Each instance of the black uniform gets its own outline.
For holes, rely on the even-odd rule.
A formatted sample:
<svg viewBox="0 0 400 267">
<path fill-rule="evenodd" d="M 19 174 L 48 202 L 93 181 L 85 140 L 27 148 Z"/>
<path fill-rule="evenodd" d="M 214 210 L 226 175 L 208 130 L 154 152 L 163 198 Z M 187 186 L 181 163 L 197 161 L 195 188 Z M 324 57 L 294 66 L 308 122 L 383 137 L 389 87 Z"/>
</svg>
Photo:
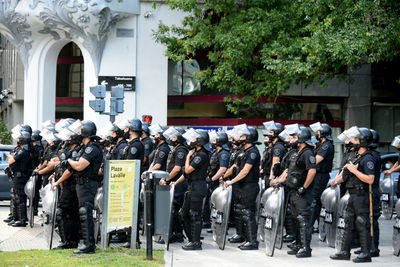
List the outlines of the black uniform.
<svg viewBox="0 0 400 267">
<path fill-rule="evenodd" d="M 225 148 L 223 148 L 218 151 L 219 150 L 214 150 L 214 151 L 211 155 L 210 159 L 210 163 L 209 167 L 208 174 L 209 179 L 211 179 L 218 171 L 220 167 L 224 167 L 228 168 L 229 164 L 230 154 Z M 203 222 L 208 223 L 210 223 L 210 216 L 211 212 L 209 200 L 210 200 L 211 195 L 215 189 L 219 186 L 219 180 L 215 180 L 217 181 L 209 181 L 208 187 L 208 191 L 205 202 L 203 213 Z"/>
<path fill-rule="evenodd" d="M 144 155 L 144 147 L 139 138 L 135 138 L 135 139 L 129 141 L 123 152 L 123 154 L 122 159 L 131 160 L 140 160 L 141 162 L 141 168 L 140 173 L 141 175 L 144 169 L 142 163 L 143 165 Z"/>
<path fill-rule="evenodd" d="M 363 182 L 353 174 L 345 168 L 343 172 L 343 179 L 346 183 L 346 187 L 350 195 L 345 215 L 344 244 L 343 251 L 350 252 L 352 239 L 352 231 L 355 224 L 358 233 L 362 252 L 368 255 L 370 254 L 370 245 L 369 222 L 369 207 L 368 184 Z M 367 151 L 361 155 L 357 155 L 354 164 L 358 164 L 358 170 L 367 175 L 375 175 L 375 160 L 370 151 Z"/>
<path fill-rule="evenodd" d="M 179 217 L 178 212 L 182 207 L 184 198 L 184 194 L 187 189 L 187 181 L 185 180 L 179 184 L 175 186 L 174 193 L 173 207 L 172 211 L 173 221 L 173 227 L 172 231 L 178 240 L 181 240 L 182 236 L 183 229 L 181 221 Z M 170 181 L 175 181 L 181 177 L 183 168 L 184 168 L 186 157 L 188 153 L 188 149 L 184 145 L 180 144 L 172 150 L 168 156 L 167 165 L 167 172 L 170 173 L 175 166 L 180 166 L 181 168 L 180 172 L 176 176 L 172 177 Z"/>
<path fill-rule="evenodd" d="M 13 157 L 15 161 L 10 167 L 14 174 L 14 177 L 12 183 L 14 194 L 15 199 L 14 202 L 16 214 L 13 214 L 16 223 L 20 222 L 21 225 L 26 223 L 27 217 L 27 212 L 26 203 L 27 197 L 24 191 L 24 187 L 29 178 L 30 173 L 32 164 L 30 154 L 25 148 L 18 147 Z"/>
<path fill-rule="evenodd" d="M 326 140 L 319 145 L 315 151 L 315 156 L 320 156 L 324 158 L 316 167 L 317 171 L 314 181 L 313 193 L 312 216 L 311 226 L 313 226 L 315 221 L 318 220 L 322 205 L 321 200 L 321 196 L 323 192 L 326 188 L 330 178 L 330 173 L 332 169 L 334 154 L 334 147 L 331 141 Z"/>
<path fill-rule="evenodd" d="M 239 169 L 242 170 L 247 163 L 253 165 L 249 172 L 244 178 L 239 181 L 240 191 L 240 199 L 242 207 L 242 219 L 244 224 L 245 232 L 245 239 L 253 245 L 257 244 L 257 227 L 255 215 L 256 207 L 256 202 L 257 196 L 259 192 L 259 187 L 258 183 L 259 175 L 260 153 L 256 146 L 254 145 L 243 150 L 244 154 L 240 161 Z"/>
<path fill-rule="evenodd" d="M 316 168 L 316 160 L 313 151 L 310 146 L 306 146 L 300 151 L 293 153 L 290 160 L 287 177 L 287 185 L 289 188 L 289 199 L 291 206 L 293 219 L 296 220 L 297 224 L 296 241 L 299 248 L 309 249 L 310 247 L 312 233 L 310 215 L 311 217 L 312 192 L 313 188 L 313 184 L 312 182 L 302 195 L 298 195 L 297 192 L 299 188 L 303 187 L 307 177 L 308 171 Z"/>
<path fill-rule="evenodd" d="M 52 158 L 58 157 L 58 155 L 57 146 L 52 146 L 48 145 L 44 150 L 43 155 L 43 161 L 41 162 L 47 161 L 48 164 Z M 51 176 L 52 172 L 48 172 L 50 173 L 43 174 L 42 177 L 43 181 L 42 182 L 42 186 L 45 187 L 49 182 L 48 178 Z"/>
<path fill-rule="evenodd" d="M 44 150 L 42 146 L 38 144 L 34 145 L 32 145 L 32 156 L 33 168 L 36 168 L 41 163 L 41 159 L 43 155 Z M 34 209 L 34 213 L 37 214 L 38 206 L 40 197 L 39 192 L 40 189 L 42 185 L 42 177 L 40 176 L 38 176 L 36 180 L 35 189 L 34 201 L 33 205 Z"/>
<path fill-rule="evenodd" d="M 117 143 L 114 147 L 111 152 L 111 159 L 114 160 L 120 160 L 122 159 L 124 150 L 127 145 L 127 141 L 124 139 L 123 139 Z"/>
<path fill-rule="evenodd" d="M 145 171 L 148 170 L 151 161 L 150 160 L 150 154 L 152 153 L 154 145 L 150 137 L 146 137 L 141 140 L 141 141 L 144 147 L 144 157 L 146 158 L 146 162 L 143 165 L 143 167 Z"/>
<path fill-rule="evenodd" d="M 171 150 L 166 142 L 163 142 L 163 143 L 157 146 L 155 150 L 154 158 L 152 163 L 154 167 L 156 164 L 160 164 L 162 166 L 157 170 L 166 171 L 167 162 L 168 156 Z"/>
<path fill-rule="evenodd" d="M 372 191 L 373 213 L 373 222 L 374 240 L 374 244 L 376 249 L 378 250 L 379 242 L 379 233 L 380 233 L 378 220 L 381 214 L 380 207 L 380 200 L 381 194 L 379 186 L 380 184 L 380 176 L 382 164 L 380 153 L 376 150 L 371 150 L 370 152 L 374 159 L 375 171 L 374 176 L 374 181 L 372 185 Z"/>
<path fill-rule="evenodd" d="M 83 146 L 78 155 L 77 160 L 79 161 L 81 157 L 87 160 L 91 164 L 83 170 L 76 173 L 76 189 L 79 205 L 79 211 L 81 230 L 82 235 L 85 247 L 80 250 L 88 249 L 90 250 L 95 248 L 94 237 L 94 223 L 93 219 L 94 199 L 96 195 L 99 184 L 98 172 L 102 162 L 103 157 L 101 148 L 97 142 L 90 141 L 87 145 Z"/>
<path fill-rule="evenodd" d="M 265 186 L 266 188 L 269 187 L 269 183 L 268 180 L 270 176 L 271 167 L 273 155 L 272 157 L 273 146 L 266 146 L 264 151 L 261 163 L 262 173 L 262 177 L 265 182 Z"/>
<path fill-rule="evenodd" d="M 61 246 L 67 248 L 76 248 L 79 241 L 79 225 L 77 222 L 79 219 L 79 206 L 77 194 L 76 189 L 76 181 L 72 176 L 70 178 L 62 182 L 61 193 L 58 201 L 58 205 L 56 213 L 56 218 L 58 226 L 60 236 L 62 244 Z M 77 145 L 72 151 L 68 146 L 59 157 L 65 160 L 69 159 L 76 160 L 78 156 L 81 146 Z M 70 166 L 67 167 L 60 164 L 56 167 L 55 171 L 56 175 L 56 180 L 60 178 L 67 168 L 70 172 L 74 172 Z"/>
<path fill-rule="evenodd" d="M 203 200 L 207 193 L 207 186 L 206 181 L 209 159 L 208 153 L 203 147 L 192 155 L 190 159 L 190 164 L 195 170 L 189 174 L 185 174 L 185 178 L 188 182 L 188 191 L 185 193 L 183 206 L 180 212 L 180 214 L 184 223 L 184 229 L 187 236 L 190 242 L 200 242 L 200 237 L 202 226 L 202 218 L 201 216 Z"/>
</svg>

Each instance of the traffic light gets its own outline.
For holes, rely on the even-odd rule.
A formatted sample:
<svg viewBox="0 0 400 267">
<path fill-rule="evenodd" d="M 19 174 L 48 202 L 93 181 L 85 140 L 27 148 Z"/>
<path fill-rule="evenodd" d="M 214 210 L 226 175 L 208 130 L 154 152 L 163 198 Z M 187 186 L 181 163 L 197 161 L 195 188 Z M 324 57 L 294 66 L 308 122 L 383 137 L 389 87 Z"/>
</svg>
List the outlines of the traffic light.
<svg viewBox="0 0 400 267">
<path fill-rule="evenodd" d="M 152 116 L 150 115 L 143 115 L 142 118 L 142 122 L 145 122 L 151 124 L 152 122 Z"/>
<path fill-rule="evenodd" d="M 94 111 L 99 112 L 104 112 L 105 110 L 105 101 L 104 99 L 106 95 L 106 89 L 105 85 L 98 85 L 96 86 L 90 87 L 90 92 L 95 96 L 96 100 L 91 100 L 89 101 L 89 105 Z"/>
<path fill-rule="evenodd" d="M 124 87 L 120 86 L 115 86 L 111 88 L 110 108 L 110 115 L 114 116 L 118 114 L 119 113 L 123 113 L 124 111 L 124 100 L 123 102 L 124 96 Z"/>
</svg>

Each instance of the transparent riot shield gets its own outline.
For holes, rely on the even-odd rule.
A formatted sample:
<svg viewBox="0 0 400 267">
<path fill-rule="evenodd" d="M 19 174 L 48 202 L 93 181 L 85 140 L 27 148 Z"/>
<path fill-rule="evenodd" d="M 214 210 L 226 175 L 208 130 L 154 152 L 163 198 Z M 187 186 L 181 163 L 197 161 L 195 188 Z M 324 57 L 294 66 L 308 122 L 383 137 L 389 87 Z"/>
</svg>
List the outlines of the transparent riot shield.
<svg viewBox="0 0 400 267">
<path fill-rule="evenodd" d="M 37 176 L 38 175 L 34 175 L 30 177 L 28 181 L 25 185 L 24 191 L 27 196 L 28 203 L 27 208 L 27 215 L 30 227 L 33 228 L 34 224 L 34 202 L 35 192 L 35 188 Z"/>
<path fill-rule="evenodd" d="M 47 242 L 49 246 L 49 249 L 52 249 L 54 242 L 56 214 L 56 211 L 58 199 L 58 187 L 53 191 L 51 187 L 53 183 L 51 182 L 44 187 L 42 191 L 42 201 L 43 219 L 44 235 Z"/>
<path fill-rule="evenodd" d="M 395 192 L 394 181 L 393 175 L 385 175 L 383 179 L 382 179 L 380 183 L 381 199 L 381 203 L 382 217 L 385 219 L 389 220 L 392 218 L 394 203 L 394 196 Z"/>
</svg>

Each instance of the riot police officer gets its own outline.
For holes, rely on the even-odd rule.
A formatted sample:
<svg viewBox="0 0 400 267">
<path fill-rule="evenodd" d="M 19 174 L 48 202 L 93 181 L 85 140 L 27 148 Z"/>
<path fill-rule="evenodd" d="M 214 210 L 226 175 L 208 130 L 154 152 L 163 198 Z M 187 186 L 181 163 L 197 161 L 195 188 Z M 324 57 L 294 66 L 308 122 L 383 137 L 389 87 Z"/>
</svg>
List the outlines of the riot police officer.
<svg viewBox="0 0 400 267">
<path fill-rule="evenodd" d="M 66 142 L 67 147 L 62 151 L 60 157 L 61 163 L 57 165 L 55 169 L 57 178 L 52 187 L 53 190 L 62 183 L 61 191 L 56 212 L 56 220 L 61 240 L 61 244 L 54 249 L 62 249 L 77 248 L 79 240 L 79 224 L 76 222 L 79 221 L 79 204 L 76 189 L 76 180 L 72 177 L 74 172 L 71 166 L 65 163 L 69 159 L 75 161 L 77 160 L 78 154 L 82 147 L 81 140 L 82 142 L 81 136 L 69 131 Z M 66 129 L 63 131 L 66 132 L 70 130 Z"/>
<path fill-rule="evenodd" d="M 222 132 L 216 133 L 214 130 L 214 135 L 210 142 L 214 150 L 211 155 L 209 167 L 207 180 L 208 186 L 208 191 L 204 206 L 203 213 L 203 228 L 210 228 L 211 223 L 210 220 L 210 213 L 211 215 L 210 205 L 209 201 L 212 193 L 219 185 L 219 178 L 223 176 L 227 169 L 229 162 L 230 154 L 227 145 L 228 141 L 228 137 L 226 133 Z M 212 232 L 211 229 L 207 231 Z"/>
<path fill-rule="evenodd" d="M 140 137 L 142 133 L 142 122 L 138 119 L 133 119 L 129 121 L 129 124 L 125 130 L 125 132 L 129 133 L 129 141 L 127 145 L 124 150 L 122 159 L 129 160 L 140 160 L 141 164 L 140 173 L 140 177 L 144 170 L 143 164 L 144 160 L 144 147 L 140 140 Z M 135 230 L 137 231 L 136 238 L 137 238 L 136 243 L 136 248 L 140 247 L 139 231 L 139 227 Z M 128 242 L 123 245 L 125 247 L 130 247 L 130 242 Z M 140 219 L 138 215 L 138 226 Z M 128 240 L 130 238 L 128 232 Z M 139 190 L 140 192 L 140 187 Z"/>
<path fill-rule="evenodd" d="M 149 127 L 151 133 L 154 137 L 155 151 L 153 160 L 149 166 L 149 170 L 160 170 L 164 171 L 166 170 L 168 153 L 169 154 L 170 153 L 170 149 L 163 135 L 164 130 L 159 124 L 155 124 Z"/>
<path fill-rule="evenodd" d="M 316 172 L 316 162 L 312 147 L 311 134 L 307 128 L 302 127 L 288 133 L 293 136 L 291 142 L 296 149 L 296 153 L 291 156 L 287 176 L 287 185 L 289 189 L 289 200 L 291 205 L 293 218 L 297 221 L 296 244 L 290 247 L 292 250 L 287 253 L 291 255 L 296 255 L 297 258 L 311 257 L 311 249 L 310 247 L 312 231 L 310 222 L 311 212 L 312 194 L 313 182 Z"/>
<path fill-rule="evenodd" d="M 178 185 L 186 179 L 188 183 L 188 189 L 185 193 L 183 206 L 179 212 L 183 222 L 185 232 L 189 242 L 181 247 L 185 250 L 201 250 L 202 246 L 200 238 L 202 227 L 202 210 L 203 200 L 207 193 L 207 186 L 206 181 L 209 159 L 208 153 L 204 147 L 209 141 L 208 132 L 199 130 L 197 131 L 190 129 L 185 133 L 184 137 L 190 143 L 188 148 L 190 152 L 186 156 L 184 173 L 177 181 L 172 183 L 173 184 Z"/>
<path fill-rule="evenodd" d="M 322 205 L 321 200 L 321 196 L 323 192 L 326 188 L 330 177 L 329 173 L 331 172 L 333 164 L 334 152 L 334 147 L 332 143 L 331 128 L 328 124 L 324 124 L 316 123 L 314 129 L 312 124 L 310 127 L 317 133 L 316 137 L 320 144 L 319 144 L 315 150 L 317 170 L 317 173 L 314 179 L 313 196 L 312 213 L 311 226 L 313 226 L 316 220 L 319 224 L 319 217 Z M 318 228 L 313 231 L 318 232 Z"/>
<path fill-rule="evenodd" d="M 152 139 L 150 137 L 150 128 L 149 130 L 150 124 L 146 122 L 143 122 L 142 125 L 142 130 L 141 141 L 144 147 L 144 161 L 143 165 L 144 171 L 147 171 L 149 168 L 151 162 L 150 161 L 150 154 L 152 153 L 154 146 Z"/>
<path fill-rule="evenodd" d="M 40 134 L 39 130 L 35 130 L 32 134 L 31 138 L 32 146 L 32 154 L 31 152 L 32 157 L 33 167 L 35 168 L 39 166 L 44 149 L 41 143 L 42 136 L 41 138 Z M 38 213 L 38 207 L 40 195 L 39 196 L 39 191 L 42 184 L 42 179 L 41 177 L 37 177 L 35 187 L 35 191 L 33 207 L 34 207 L 34 214 L 37 215 Z"/>
<path fill-rule="evenodd" d="M 83 147 L 80 151 L 76 161 L 68 158 L 68 162 L 72 169 L 77 173 L 76 178 L 76 189 L 79 205 L 80 227 L 84 245 L 74 252 L 76 254 L 93 254 L 96 248 L 94 240 L 94 227 L 93 216 L 94 200 L 99 184 L 98 174 L 102 161 L 103 155 L 100 147 L 96 140 L 96 125 L 90 121 L 82 121 L 82 127 L 79 131 L 82 138 Z"/>
<path fill-rule="evenodd" d="M 242 218 L 242 212 L 243 208 L 241 203 L 240 192 L 240 188 L 239 183 L 234 183 L 232 186 L 232 200 L 233 212 L 231 213 L 234 217 L 234 221 L 236 232 L 232 237 L 228 238 L 229 243 L 241 243 L 245 241 L 244 226 Z M 229 133 L 231 139 L 232 145 L 231 154 L 229 162 L 229 168 L 226 172 L 223 177 L 220 181 L 221 182 L 230 178 L 234 178 L 238 173 L 238 169 L 240 165 L 241 158 L 244 156 L 242 143 L 240 142 L 240 138 L 234 130 L 231 130 Z"/>
<path fill-rule="evenodd" d="M 240 190 L 240 196 L 242 207 L 241 213 L 245 229 L 245 242 L 238 247 L 242 250 L 254 250 L 258 249 L 257 232 L 257 225 L 255 216 L 256 208 L 256 199 L 259 192 L 259 187 L 258 183 L 259 175 L 260 153 L 255 145 L 258 139 L 258 134 L 255 128 L 249 127 L 249 128 L 244 124 L 237 126 L 237 132 L 240 137 L 240 141 L 244 146 L 244 154 L 239 163 L 239 173 L 231 180 L 226 182 L 226 187 L 239 182 Z"/>
<path fill-rule="evenodd" d="M 124 150 L 127 145 L 127 142 L 124 136 L 124 128 L 121 129 L 118 124 L 114 124 L 113 126 L 114 126 L 112 130 L 112 140 L 115 144 L 111 151 L 111 159 L 114 160 L 118 160 L 122 159 L 123 153 Z"/>
<path fill-rule="evenodd" d="M 273 123 L 271 127 L 268 128 L 269 131 L 267 135 L 269 141 L 272 145 L 271 154 L 272 159 L 269 168 L 270 168 L 268 172 L 270 174 L 267 181 L 271 182 L 272 180 L 280 175 L 280 164 L 283 158 L 287 151 L 287 150 L 283 142 L 279 137 L 279 135 L 283 130 L 283 125 L 280 123 Z"/>
<path fill-rule="evenodd" d="M 14 175 L 13 179 L 12 184 L 15 200 L 14 206 L 15 204 L 16 213 L 14 212 L 13 216 L 13 220 L 11 226 L 16 227 L 25 227 L 27 219 L 27 209 L 26 204 L 27 198 L 24 189 L 25 183 L 28 181 L 31 169 L 31 158 L 26 146 L 30 143 L 31 139 L 31 135 L 25 131 L 21 131 L 16 139 L 17 139 L 18 147 L 14 153 L 8 156 L 8 163 Z"/>
<path fill-rule="evenodd" d="M 344 167 L 342 178 L 335 179 L 335 183 L 346 182 L 346 187 L 350 195 L 345 215 L 345 225 L 343 246 L 339 252 L 330 256 L 331 259 L 338 260 L 350 260 L 350 251 L 351 247 L 353 226 L 355 225 L 358 233 L 362 252 L 352 262 L 371 262 L 370 251 L 369 217 L 368 219 L 369 211 L 368 187 L 373 183 L 375 174 L 375 163 L 374 158 L 370 151 L 368 151 L 368 145 L 370 145 L 372 140 L 372 134 L 367 128 L 356 128 L 352 140 L 354 148 L 356 152 L 356 157 L 354 162 L 350 162 Z"/>
<path fill-rule="evenodd" d="M 184 144 L 185 140 L 182 135 L 186 132 L 180 128 L 169 127 L 163 134 L 167 141 L 173 146 L 173 150 L 169 153 L 167 163 L 167 171 L 169 174 L 169 178 L 160 180 L 160 185 L 165 185 L 165 184 L 177 181 L 182 175 L 185 162 L 188 152 L 188 150 Z M 179 216 L 178 212 L 182 207 L 184 199 L 184 194 L 187 190 L 187 182 L 186 180 L 176 185 L 174 191 L 174 196 L 172 212 L 171 216 L 173 216 L 173 224 L 171 236 L 169 241 L 170 243 L 177 242 L 183 242 L 183 230 L 182 223 Z"/>
</svg>

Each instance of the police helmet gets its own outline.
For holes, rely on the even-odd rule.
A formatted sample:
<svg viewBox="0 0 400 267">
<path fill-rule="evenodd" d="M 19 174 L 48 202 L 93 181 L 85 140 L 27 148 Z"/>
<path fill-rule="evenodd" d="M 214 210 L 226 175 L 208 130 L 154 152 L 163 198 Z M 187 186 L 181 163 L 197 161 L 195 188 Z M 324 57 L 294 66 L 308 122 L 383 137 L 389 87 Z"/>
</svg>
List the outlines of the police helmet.
<svg viewBox="0 0 400 267">
<path fill-rule="evenodd" d="M 369 147 L 371 144 L 373 140 L 373 136 L 370 130 L 366 128 L 362 127 L 363 128 L 358 128 L 358 132 L 360 132 L 354 137 L 360 141 L 360 146 L 363 147 Z"/>
<path fill-rule="evenodd" d="M 93 121 L 86 120 L 84 121 L 82 121 L 81 134 L 82 138 L 88 137 L 91 138 L 96 136 L 97 129 L 95 123 L 91 122 Z"/>
<path fill-rule="evenodd" d="M 129 120 L 129 126 L 128 126 L 131 131 L 139 132 L 142 131 L 142 122 L 138 119 L 131 119 L 133 120 Z"/>
</svg>

